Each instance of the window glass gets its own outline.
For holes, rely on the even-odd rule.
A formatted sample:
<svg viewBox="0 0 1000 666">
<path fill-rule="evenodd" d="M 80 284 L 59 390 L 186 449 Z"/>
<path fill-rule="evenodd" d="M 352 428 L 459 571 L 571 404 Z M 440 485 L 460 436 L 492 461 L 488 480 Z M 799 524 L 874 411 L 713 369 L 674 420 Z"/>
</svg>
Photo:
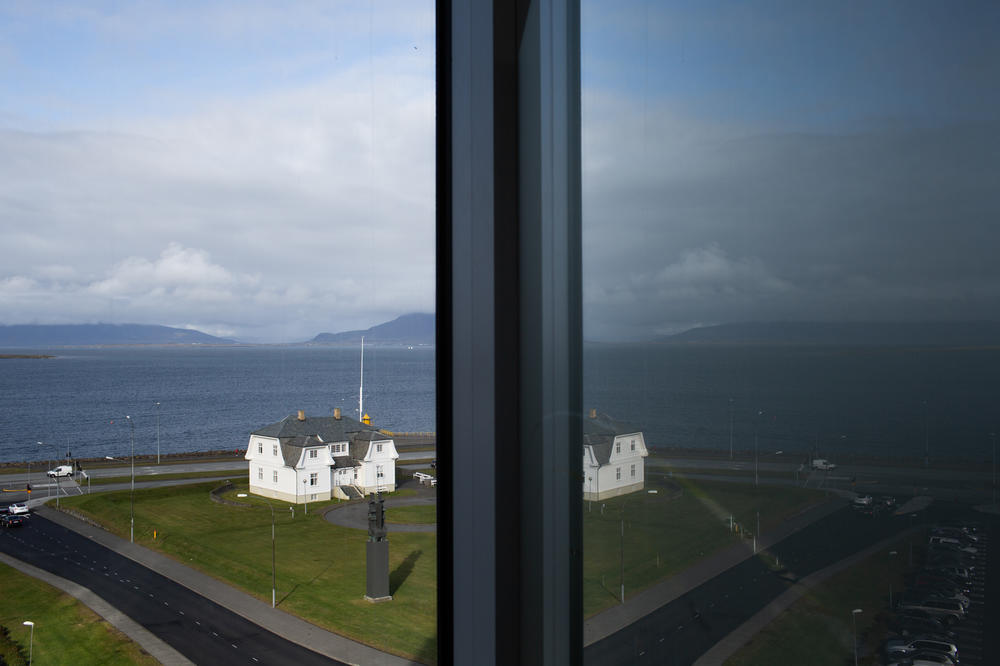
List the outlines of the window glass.
<svg viewBox="0 0 1000 666">
<path fill-rule="evenodd" d="M 956 7 L 925 1 L 584 2 L 582 6 L 582 184 L 584 343 L 584 414 L 599 414 L 607 437 L 636 432 L 642 454 L 626 481 L 595 442 L 597 423 L 585 416 L 585 433 L 598 461 L 585 469 L 583 597 L 586 663 L 879 663 L 887 639 L 907 623 L 892 607 L 966 586 L 972 591 L 969 619 L 956 634 L 963 662 L 987 663 L 993 655 L 978 624 L 991 621 L 989 592 L 975 577 L 996 575 L 991 549 L 974 553 L 927 542 L 931 526 L 952 525 L 968 537 L 997 534 L 995 448 L 1000 425 L 1000 261 L 1000 86 L 1000 5 L 978 0 Z M 810 589 L 806 597 L 748 629 L 744 625 L 797 583 Z"/>
</svg>

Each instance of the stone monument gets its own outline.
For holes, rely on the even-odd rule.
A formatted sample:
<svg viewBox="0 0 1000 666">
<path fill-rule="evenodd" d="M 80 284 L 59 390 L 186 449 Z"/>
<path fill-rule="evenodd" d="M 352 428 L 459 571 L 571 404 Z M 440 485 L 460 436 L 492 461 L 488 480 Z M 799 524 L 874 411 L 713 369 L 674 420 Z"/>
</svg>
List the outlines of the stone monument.
<svg viewBox="0 0 1000 666">
<path fill-rule="evenodd" d="M 389 585 L 388 552 L 388 542 L 384 516 L 384 500 L 379 492 L 369 500 L 368 520 L 369 526 L 369 535 L 366 547 L 367 581 L 365 599 L 372 602 L 378 602 L 391 600 Z"/>
</svg>

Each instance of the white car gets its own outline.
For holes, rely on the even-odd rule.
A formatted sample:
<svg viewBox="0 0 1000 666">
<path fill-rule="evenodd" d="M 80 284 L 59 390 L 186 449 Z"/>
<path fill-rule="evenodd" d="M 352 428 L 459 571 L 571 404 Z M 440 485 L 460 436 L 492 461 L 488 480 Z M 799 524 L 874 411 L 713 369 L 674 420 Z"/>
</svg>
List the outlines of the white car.
<svg viewBox="0 0 1000 666">
<path fill-rule="evenodd" d="M 22 503 L 13 503 L 8 506 L 8 512 L 11 514 L 26 514 L 30 512 L 26 504 Z"/>
</svg>

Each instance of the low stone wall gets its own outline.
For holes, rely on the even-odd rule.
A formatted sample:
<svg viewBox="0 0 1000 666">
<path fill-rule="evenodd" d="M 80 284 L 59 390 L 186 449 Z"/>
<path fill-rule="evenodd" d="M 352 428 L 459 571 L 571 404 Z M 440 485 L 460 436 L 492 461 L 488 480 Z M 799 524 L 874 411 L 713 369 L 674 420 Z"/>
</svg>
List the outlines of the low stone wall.
<svg viewBox="0 0 1000 666">
<path fill-rule="evenodd" d="M 235 485 L 230 481 L 226 481 L 224 484 L 210 491 L 210 499 L 215 502 L 226 505 L 242 507 L 250 507 L 251 505 L 247 503 L 231 500 L 221 497 L 221 494 L 233 490 Z"/>
</svg>

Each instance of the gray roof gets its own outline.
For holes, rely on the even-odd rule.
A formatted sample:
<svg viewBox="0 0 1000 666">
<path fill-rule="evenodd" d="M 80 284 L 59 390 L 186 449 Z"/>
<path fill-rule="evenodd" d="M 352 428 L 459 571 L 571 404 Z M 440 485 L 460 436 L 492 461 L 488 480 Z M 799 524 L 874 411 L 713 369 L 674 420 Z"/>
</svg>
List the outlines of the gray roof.
<svg viewBox="0 0 1000 666">
<path fill-rule="evenodd" d="M 325 443 L 348 441 L 353 433 L 377 430 L 372 426 L 366 425 L 345 415 L 336 420 L 333 416 L 323 417 L 308 416 L 303 420 L 298 420 L 297 415 L 293 414 L 277 422 L 263 427 L 251 434 L 280 438 L 302 436 L 319 436 Z"/>
<path fill-rule="evenodd" d="M 293 414 L 281 420 L 254 431 L 254 435 L 277 438 L 280 445 L 283 459 L 286 466 L 293 467 L 297 464 L 303 448 L 347 441 L 350 445 L 351 466 L 356 466 L 359 460 L 365 456 L 369 439 L 387 438 L 372 427 L 346 416 L 337 419 L 333 417 L 310 417 L 300 420 Z M 360 448 L 360 456 L 355 454 Z M 345 463 L 337 466 L 347 466 Z"/>
<path fill-rule="evenodd" d="M 641 432 L 640 430 L 628 423 L 616 420 L 605 414 L 598 414 L 594 419 L 586 415 L 583 419 L 583 445 L 593 447 L 594 454 L 599 465 L 609 464 L 612 447 L 616 436 Z"/>
</svg>

